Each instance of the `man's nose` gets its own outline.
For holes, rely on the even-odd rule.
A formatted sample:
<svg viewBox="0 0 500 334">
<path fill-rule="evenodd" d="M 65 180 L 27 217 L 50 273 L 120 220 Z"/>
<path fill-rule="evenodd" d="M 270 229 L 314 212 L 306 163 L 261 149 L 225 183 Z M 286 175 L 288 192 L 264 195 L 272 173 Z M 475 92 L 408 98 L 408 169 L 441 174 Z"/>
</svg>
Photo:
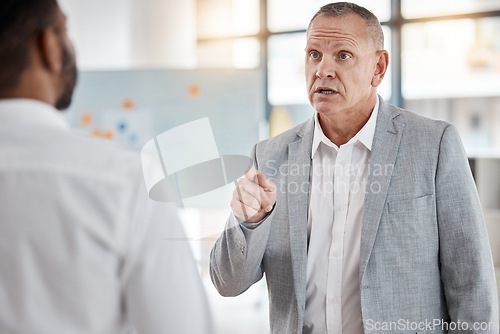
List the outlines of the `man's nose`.
<svg viewBox="0 0 500 334">
<path fill-rule="evenodd" d="M 334 78 L 336 74 L 335 69 L 335 61 L 326 57 L 321 60 L 321 61 L 318 65 L 316 75 L 316 77 L 320 79 L 327 78 Z"/>
</svg>

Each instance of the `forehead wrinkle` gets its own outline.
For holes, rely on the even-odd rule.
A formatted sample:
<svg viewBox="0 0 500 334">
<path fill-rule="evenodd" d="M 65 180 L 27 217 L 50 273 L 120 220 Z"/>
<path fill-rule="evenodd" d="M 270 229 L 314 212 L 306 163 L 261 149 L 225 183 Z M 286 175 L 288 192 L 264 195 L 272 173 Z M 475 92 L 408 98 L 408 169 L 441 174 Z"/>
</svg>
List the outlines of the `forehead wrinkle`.
<svg viewBox="0 0 500 334">
<path fill-rule="evenodd" d="M 354 37 L 351 37 L 351 35 L 335 31 L 323 29 L 315 29 L 308 34 L 308 43 L 310 39 L 311 40 L 320 40 L 326 38 L 336 42 L 345 42 L 357 48 L 359 48 L 359 44 Z"/>
</svg>

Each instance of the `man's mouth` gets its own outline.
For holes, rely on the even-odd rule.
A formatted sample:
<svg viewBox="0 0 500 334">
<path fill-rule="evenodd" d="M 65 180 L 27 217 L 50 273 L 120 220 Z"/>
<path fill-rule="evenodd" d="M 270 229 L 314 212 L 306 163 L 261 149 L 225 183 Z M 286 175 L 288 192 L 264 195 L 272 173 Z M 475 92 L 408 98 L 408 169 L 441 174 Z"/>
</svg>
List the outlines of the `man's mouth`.
<svg viewBox="0 0 500 334">
<path fill-rule="evenodd" d="M 334 94 L 334 91 L 332 90 L 320 90 L 319 92 L 322 94 Z"/>
<path fill-rule="evenodd" d="M 316 93 L 328 95 L 331 95 L 337 93 L 337 91 L 331 89 L 325 88 L 318 88 L 316 91 Z"/>
</svg>

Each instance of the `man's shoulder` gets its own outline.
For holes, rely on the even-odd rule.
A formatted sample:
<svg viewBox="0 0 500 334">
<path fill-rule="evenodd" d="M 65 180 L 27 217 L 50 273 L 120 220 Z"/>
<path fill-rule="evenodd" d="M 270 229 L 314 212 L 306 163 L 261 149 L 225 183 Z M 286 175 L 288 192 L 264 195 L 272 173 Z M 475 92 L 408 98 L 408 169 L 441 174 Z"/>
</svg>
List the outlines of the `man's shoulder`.
<svg viewBox="0 0 500 334">
<path fill-rule="evenodd" d="M 434 137 L 440 138 L 445 129 L 453 125 L 445 121 L 433 119 L 418 114 L 418 110 L 409 110 L 401 108 L 386 103 L 383 107 L 382 112 L 388 113 L 394 121 L 399 123 L 404 124 L 404 132 L 408 135 L 414 135 L 419 137 L 424 140 L 426 139 L 430 140 Z"/>
<path fill-rule="evenodd" d="M 401 133 L 400 152 L 406 155 L 421 156 L 420 160 L 422 163 L 435 160 L 442 148 L 443 142 L 446 138 L 453 138 L 452 141 L 447 140 L 447 145 L 452 145 L 455 150 L 462 151 L 463 147 L 458 130 L 453 124 L 445 121 L 432 119 L 418 114 L 418 110 L 415 112 L 390 106 L 389 111 L 394 127 L 388 124 L 386 118 L 384 126 L 380 128 L 378 133 L 379 147 L 385 147 L 387 143 L 381 143 L 379 138 L 384 138 L 381 130 L 385 127 L 390 133 Z"/>
<path fill-rule="evenodd" d="M 31 129 L 30 135 L 26 135 L 23 131 L 11 131 L 7 133 L 2 133 L 0 137 L 9 136 L 9 143 L 0 150 L 0 156 L 5 157 L 5 165 L 9 164 L 29 169 L 34 172 L 47 174 L 54 173 L 75 177 L 79 175 L 86 178 L 97 178 L 112 181 L 121 178 L 128 178 L 141 173 L 141 158 L 139 152 L 125 149 L 110 141 L 92 137 L 86 134 L 67 129 L 46 128 Z M 38 166 L 35 170 L 32 166 Z"/>
<path fill-rule="evenodd" d="M 137 175 L 141 169 L 141 158 L 139 152 L 121 147 L 115 143 L 107 140 L 85 136 L 70 132 L 67 136 L 68 141 L 68 145 L 62 149 L 68 152 L 72 150 L 68 157 L 67 163 L 72 164 L 79 159 L 78 156 L 81 156 L 87 162 L 81 166 L 89 171 L 94 171 L 102 175 L 107 174 L 111 177 L 129 177 L 133 175 Z"/>
<path fill-rule="evenodd" d="M 135 160 L 140 157 L 139 152 L 131 149 L 120 146 L 116 142 L 99 138 L 92 137 L 72 132 L 68 133 L 68 139 L 72 141 L 72 145 L 76 148 L 81 150 L 87 154 L 92 155 L 98 154 L 102 156 L 106 156 L 119 162 L 124 162 L 128 161 Z"/>
<path fill-rule="evenodd" d="M 417 110 L 409 110 L 402 108 L 397 107 L 391 104 L 382 101 L 379 112 L 383 112 L 387 113 L 399 122 L 402 122 L 411 126 L 429 128 L 443 129 L 450 125 L 450 123 L 441 120 L 437 120 L 426 117 L 419 114 Z"/>
<path fill-rule="evenodd" d="M 402 118 L 407 124 L 416 126 L 420 126 L 428 128 L 434 128 L 438 130 L 444 129 L 450 125 L 450 123 L 442 120 L 432 119 L 421 115 L 417 113 L 419 111 L 412 111 L 404 109 L 400 109 Z"/>
</svg>

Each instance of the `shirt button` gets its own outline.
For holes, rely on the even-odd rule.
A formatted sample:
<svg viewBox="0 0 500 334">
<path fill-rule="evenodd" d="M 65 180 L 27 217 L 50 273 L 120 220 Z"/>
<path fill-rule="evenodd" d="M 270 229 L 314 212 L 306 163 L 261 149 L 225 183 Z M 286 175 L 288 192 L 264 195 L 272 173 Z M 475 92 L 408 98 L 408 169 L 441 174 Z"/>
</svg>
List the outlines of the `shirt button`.
<svg viewBox="0 0 500 334">
<path fill-rule="evenodd" d="M 340 252 L 338 251 L 336 251 L 333 253 L 334 257 L 340 257 Z"/>
</svg>

